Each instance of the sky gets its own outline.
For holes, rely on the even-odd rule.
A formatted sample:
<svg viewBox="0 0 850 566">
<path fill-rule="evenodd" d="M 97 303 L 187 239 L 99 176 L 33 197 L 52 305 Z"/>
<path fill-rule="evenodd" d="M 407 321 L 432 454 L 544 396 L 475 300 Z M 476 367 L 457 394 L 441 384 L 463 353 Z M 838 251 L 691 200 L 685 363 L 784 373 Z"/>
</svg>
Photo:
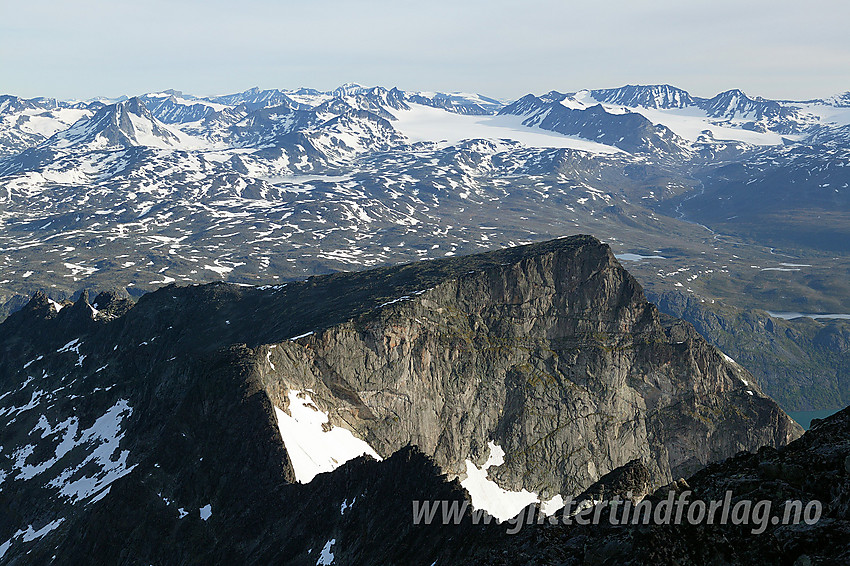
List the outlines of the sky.
<svg viewBox="0 0 850 566">
<path fill-rule="evenodd" d="M 478 92 L 508 101 L 529 93 L 615 87 L 627 84 L 673 84 L 701 97 L 734 88 L 765 98 L 805 100 L 850 91 L 850 3 L 843 0 L 771 0 L 621 0 L 427 1 L 251 0 L 134 0 L 24 1 L 0 0 L 0 93 L 70 99 L 140 94 L 171 88 L 198 95 L 223 94 L 253 88 L 296 88 L 302 86 L 328 90 L 347 82 L 413 90 Z"/>
</svg>

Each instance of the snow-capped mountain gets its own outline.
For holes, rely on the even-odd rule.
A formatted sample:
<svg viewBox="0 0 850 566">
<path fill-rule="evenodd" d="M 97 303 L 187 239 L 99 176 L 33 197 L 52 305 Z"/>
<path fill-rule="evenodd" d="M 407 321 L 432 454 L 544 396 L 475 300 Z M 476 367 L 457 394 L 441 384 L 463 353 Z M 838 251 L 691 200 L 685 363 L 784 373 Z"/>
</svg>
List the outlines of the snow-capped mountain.
<svg viewBox="0 0 850 566">
<path fill-rule="evenodd" d="M 585 114 L 594 113 L 611 123 L 610 129 L 595 127 L 600 135 L 610 135 L 617 131 L 635 132 L 640 129 L 646 130 L 636 144 L 621 140 L 631 152 L 668 153 L 683 149 L 698 150 L 707 143 L 718 144 L 744 144 L 748 146 L 778 145 L 804 140 L 806 131 L 810 136 L 816 133 L 819 120 L 801 107 L 784 106 L 778 102 L 749 98 L 740 91 L 729 91 L 708 99 L 693 97 L 686 92 L 666 85 L 643 87 L 630 86 L 617 89 L 586 91 L 563 94 L 554 91 L 542 97 L 530 95 L 504 108 L 501 112 L 523 115 L 538 121 L 540 117 L 532 118 L 531 113 L 555 113 L 560 119 L 550 120 L 550 125 L 542 127 L 584 131 L 589 135 L 593 130 L 593 122 L 587 130 Z M 665 138 L 664 128 L 676 136 L 674 145 L 670 146 L 670 138 L 665 142 L 651 141 L 653 137 L 636 117 L 642 117 Z M 610 117 L 616 115 L 629 115 L 632 122 L 624 128 L 618 123 L 624 120 Z M 566 113 L 559 105 L 574 112 Z M 572 113 L 575 118 L 565 118 Z"/>
<path fill-rule="evenodd" d="M 275 89 L 270 89 L 262 90 L 256 87 L 250 89 L 241 93 L 210 97 L 207 101 L 217 104 L 229 106 L 237 106 L 241 105 L 250 110 L 254 110 L 267 107 L 284 106 L 294 108 L 299 108 L 299 103 L 294 100 L 285 92 Z"/>
<path fill-rule="evenodd" d="M 750 97 L 736 89 L 708 98 L 695 97 L 683 90 L 668 85 L 630 86 L 562 94 L 554 91 L 542 96 L 529 95 L 508 105 L 482 95 L 412 92 L 348 84 L 327 93 L 305 88 L 290 91 L 253 88 L 241 93 L 203 98 L 172 91 L 147 94 L 134 99 L 108 103 L 100 101 L 67 103 L 45 98 L 28 100 L 7 96 L 0 101 L 0 114 L 4 121 L 2 150 L 8 155 L 30 148 L 59 133 L 55 144 L 61 147 L 86 141 L 93 148 L 108 149 L 119 146 L 179 147 L 181 132 L 239 147 L 268 147 L 268 140 L 281 133 L 280 120 L 268 119 L 272 113 L 280 117 L 290 112 L 300 115 L 286 131 L 305 131 L 353 110 L 367 111 L 391 122 L 404 121 L 405 115 L 424 106 L 443 111 L 439 118 L 457 117 L 455 128 L 469 128 L 460 116 L 517 115 L 529 126 L 656 157 L 675 153 L 710 140 L 719 143 L 739 143 L 754 146 L 799 142 L 804 143 L 807 138 L 826 139 L 831 131 L 850 126 L 850 115 L 842 95 L 823 100 L 803 102 L 774 101 Z M 245 128 L 258 131 L 252 142 L 245 142 Z M 490 139 L 506 133 L 493 131 Z M 82 118 L 92 118 L 90 122 L 75 123 Z M 231 136 L 225 129 L 239 130 Z"/>
<path fill-rule="evenodd" d="M 165 149 L 171 150 L 184 149 L 198 149 L 206 145 L 203 141 L 164 124 L 155 118 L 138 97 L 109 105 L 102 105 L 92 114 L 87 113 L 66 129 L 62 129 L 40 143 L 0 163 L 0 171 L 5 172 L 43 171 L 49 169 L 62 171 L 68 179 L 84 179 L 95 170 L 102 170 L 101 162 L 113 160 L 114 155 L 107 156 L 101 154 L 138 148 Z M 61 162 L 59 169 L 55 166 Z"/>
<path fill-rule="evenodd" d="M 83 107 L 61 106 L 56 100 L 40 98 L 34 99 L 24 99 L 4 94 L 0 99 L 0 158 L 15 155 L 53 135 L 66 129 L 81 118 L 91 115 L 92 111 Z"/>
<path fill-rule="evenodd" d="M 143 95 L 139 99 L 156 119 L 167 124 L 194 122 L 204 119 L 217 112 L 229 108 L 229 106 L 191 97 L 187 97 L 181 93 L 174 91 L 166 91 L 161 93 L 155 93 Z"/>
<path fill-rule="evenodd" d="M 623 87 L 611 89 L 598 89 L 589 91 L 591 97 L 602 103 L 634 108 L 641 107 L 645 108 L 664 109 L 686 108 L 697 105 L 697 101 L 686 91 L 669 85 L 628 85 Z"/>
<path fill-rule="evenodd" d="M 309 110 L 297 110 L 287 106 L 272 106 L 248 113 L 244 111 L 239 106 L 228 115 L 222 113 L 216 114 L 214 120 L 219 120 L 222 125 L 227 124 L 229 119 L 243 117 L 237 121 L 230 123 L 227 135 L 221 138 L 237 147 L 252 147 L 256 148 L 271 147 L 279 147 L 286 144 L 285 138 L 295 132 L 306 130 L 323 122 L 316 112 Z M 203 126 L 195 131 L 213 130 L 208 119 Z"/>
<path fill-rule="evenodd" d="M 405 98 L 410 102 L 444 109 L 457 114 L 480 115 L 488 115 L 496 112 L 505 104 L 497 100 L 485 96 L 462 93 L 451 94 L 437 93 L 411 93 Z"/>
<path fill-rule="evenodd" d="M 823 105 L 827 106 L 831 106 L 841 108 L 845 108 L 850 107 L 850 92 L 847 92 L 839 94 L 814 102 L 818 102 Z"/>
<path fill-rule="evenodd" d="M 620 148 L 631 153 L 665 156 L 680 153 L 686 151 L 686 144 L 667 127 L 661 124 L 656 125 L 638 112 L 623 111 L 606 109 L 602 104 L 589 105 L 578 101 L 575 97 L 552 91 L 543 97 L 527 96 L 501 110 L 500 115 L 518 115 L 523 117 L 523 126 L 535 126 L 545 130 L 578 137 Z"/>
<path fill-rule="evenodd" d="M 94 114 L 75 123 L 68 129 L 57 133 L 39 147 L 60 150 L 90 151 L 123 149 L 139 146 L 162 148 L 175 148 L 181 144 L 181 136 L 157 120 L 139 98 L 133 98 L 126 101 L 103 107 Z"/>
<path fill-rule="evenodd" d="M 589 91 L 590 98 L 609 105 L 630 108 L 640 108 L 662 110 L 668 110 L 694 108 L 704 110 L 707 118 L 722 119 L 732 121 L 748 120 L 754 122 L 769 122 L 777 126 L 784 119 L 791 119 L 795 114 L 795 109 L 778 102 L 759 97 L 751 98 L 738 88 L 720 93 L 711 98 L 692 97 L 687 91 L 668 85 L 629 85 L 622 88 L 593 90 Z"/>
</svg>

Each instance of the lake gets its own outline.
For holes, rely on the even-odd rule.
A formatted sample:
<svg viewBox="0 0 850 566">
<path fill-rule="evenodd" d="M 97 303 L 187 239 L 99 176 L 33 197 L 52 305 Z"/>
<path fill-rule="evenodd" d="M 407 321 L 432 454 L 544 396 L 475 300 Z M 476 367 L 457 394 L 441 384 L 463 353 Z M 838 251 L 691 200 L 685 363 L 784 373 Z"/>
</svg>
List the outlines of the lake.
<svg viewBox="0 0 850 566">
<path fill-rule="evenodd" d="M 643 255 L 631 253 L 624 253 L 620 254 L 615 254 L 616 258 L 621 261 L 632 261 L 637 262 L 646 259 L 666 259 L 668 258 L 658 255 Z"/>
<path fill-rule="evenodd" d="M 765 311 L 772 317 L 790 320 L 798 318 L 805 317 L 816 319 L 850 319 L 850 314 L 820 314 L 808 313 L 786 312 Z"/>
<path fill-rule="evenodd" d="M 833 409 L 829 410 L 803 411 L 793 411 L 787 413 L 790 417 L 800 424 L 804 429 L 808 430 L 810 428 L 812 419 L 822 419 L 832 415 L 841 410 L 842 409 Z"/>
</svg>

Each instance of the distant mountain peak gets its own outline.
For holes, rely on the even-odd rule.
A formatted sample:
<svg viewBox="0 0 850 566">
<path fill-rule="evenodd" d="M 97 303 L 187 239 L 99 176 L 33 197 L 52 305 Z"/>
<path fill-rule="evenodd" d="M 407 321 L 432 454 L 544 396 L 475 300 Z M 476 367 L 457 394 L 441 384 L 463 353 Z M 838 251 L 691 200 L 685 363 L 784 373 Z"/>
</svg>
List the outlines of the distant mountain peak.
<svg viewBox="0 0 850 566">
<path fill-rule="evenodd" d="M 708 100 L 704 101 L 701 105 L 711 117 L 729 119 L 742 118 L 757 121 L 766 118 L 773 118 L 783 114 L 783 108 L 778 102 L 758 97 L 752 98 L 740 89 L 735 88 L 720 93 Z"/>
<path fill-rule="evenodd" d="M 834 106 L 839 107 L 850 107 L 850 90 L 827 98 L 822 101 L 825 104 Z"/>
<path fill-rule="evenodd" d="M 682 108 L 696 105 L 694 98 L 685 90 L 666 84 L 659 84 L 655 85 L 626 85 L 620 88 L 591 90 L 590 95 L 601 102 L 626 106 L 660 109 Z"/>
<path fill-rule="evenodd" d="M 67 130 L 59 133 L 44 144 L 57 149 L 84 148 L 90 150 L 112 149 L 142 146 L 165 148 L 177 147 L 180 143 L 179 137 L 154 117 L 139 97 L 135 97 L 102 107 L 93 116 L 80 120 Z"/>
<path fill-rule="evenodd" d="M 368 89 L 362 85 L 356 83 L 350 82 L 351 83 L 346 83 L 338 87 L 332 91 L 332 95 L 341 97 L 356 94 Z"/>
</svg>

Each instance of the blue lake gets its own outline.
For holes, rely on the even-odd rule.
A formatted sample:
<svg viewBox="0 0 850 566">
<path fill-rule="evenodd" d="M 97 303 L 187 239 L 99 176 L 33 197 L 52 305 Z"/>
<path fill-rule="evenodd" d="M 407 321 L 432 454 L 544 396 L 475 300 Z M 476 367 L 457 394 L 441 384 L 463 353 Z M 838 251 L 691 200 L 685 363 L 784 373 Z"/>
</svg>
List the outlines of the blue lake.
<svg viewBox="0 0 850 566">
<path fill-rule="evenodd" d="M 801 425 L 804 429 L 808 430 L 810 428 L 812 419 L 822 419 L 832 415 L 842 409 L 833 409 L 831 410 L 804 411 L 788 412 L 789 416 Z"/>
</svg>

